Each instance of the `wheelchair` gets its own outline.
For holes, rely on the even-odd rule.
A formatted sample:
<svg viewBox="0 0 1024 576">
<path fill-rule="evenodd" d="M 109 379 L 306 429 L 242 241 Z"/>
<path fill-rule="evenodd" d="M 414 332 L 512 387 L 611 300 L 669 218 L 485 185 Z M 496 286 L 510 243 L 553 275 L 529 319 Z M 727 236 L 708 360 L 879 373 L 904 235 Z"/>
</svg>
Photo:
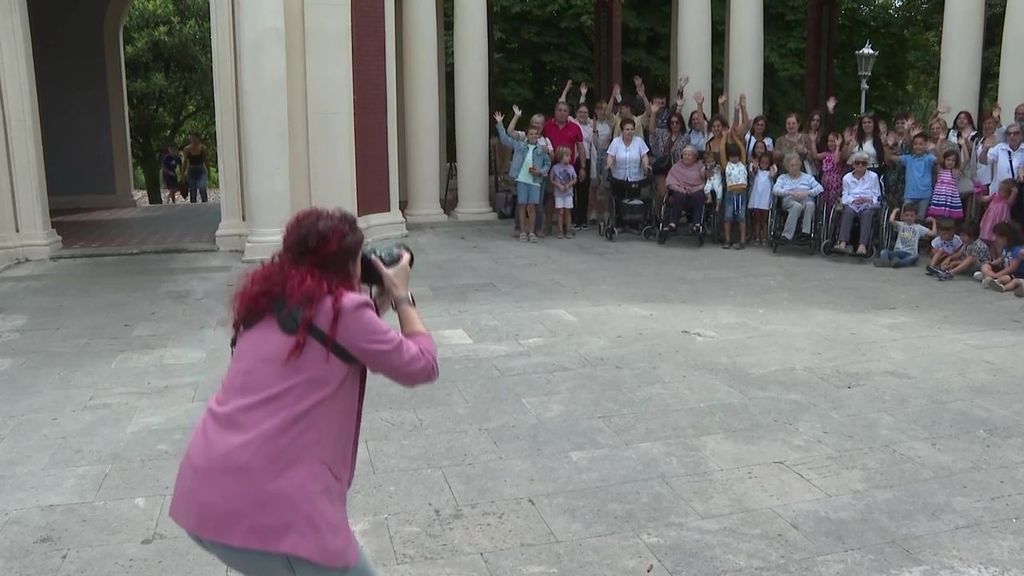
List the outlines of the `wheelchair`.
<svg viewBox="0 0 1024 576">
<path fill-rule="evenodd" d="M 816 253 L 819 247 L 820 230 L 821 226 L 817 214 L 818 209 L 816 201 L 815 214 L 812 218 L 810 237 L 805 238 L 801 236 L 802 227 L 798 225 L 796 235 L 792 240 L 786 240 L 783 235 L 787 213 L 783 206 L 783 197 L 775 197 L 770 210 L 768 226 L 769 232 L 769 241 L 773 253 L 777 253 L 780 246 L 788 245 L 804 247 L 811 256 Z M 800 219 L 805 217 L 801 214 Z"/>
<path fill-rule="evenodd" d="M 670 190 L 662 207 L 657 227 L 656 240 L 659 245 L 664 245 L 672 236 L 683 236 L 690 235 L 696 238 L 698 246 L 703 246 L 709 233 L 715 241 L 719 241 L 719 231 L 721 227 L 721 219 L 718 202 L 713 193 L 703 208 L 703 218 L 701 222 L 693 222 L 693 214 L 684 210 L 681 221 L 676 223 L 675 230 L 670 226 L 672 217 L 672 206 L 667 200 L 677 194 Z"/>
<path fill-rule="evenodd" d="M 657 233 L 651 213 L 655 186 L 653 178 L 648 177 L 643 180 L 635 182 L 612 180 L 612 192 L 613 200 L 610 204 L 606 220 L 599 225 L 599 233 L 609 241 L 614 241 L 618 235 L 624 232 L 639 235 L 645 240 L 653 240 Z"/>
</svg>

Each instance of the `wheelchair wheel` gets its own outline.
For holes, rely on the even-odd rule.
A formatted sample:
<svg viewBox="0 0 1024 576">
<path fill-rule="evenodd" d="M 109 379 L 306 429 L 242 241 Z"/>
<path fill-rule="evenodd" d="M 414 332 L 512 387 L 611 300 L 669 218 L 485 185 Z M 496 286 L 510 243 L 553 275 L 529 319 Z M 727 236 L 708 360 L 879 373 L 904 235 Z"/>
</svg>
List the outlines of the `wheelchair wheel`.
<svg viewBox="0 0 1024 576">
<path fill-rule="evenodd" d="M 821 255 L 825 257 L 831 257 L 834 253 L 834 245 L 831 239 L 825 239 L 820 245 L 820 251 Z"/>
<path fill-rule="evenodd" d="M 609 241 L 614 241 L 617 234 L 617 230 L 612 226 L 608 226 L 604 233 L 605 238 Z"/>
<path fill-rule="evenodd" d="M 655 228 L 649 225 L 642 228 L 641 232 L 642 240 L 649 241 L 655 238 L 656 232 Z"/>
<path fill-rule="evenodd" d="M 669 234 L 668 230 L 664 229 L 658 229 L 656 237 L 657 244 L 662 245 L 666 243 Z"/>
</svg>

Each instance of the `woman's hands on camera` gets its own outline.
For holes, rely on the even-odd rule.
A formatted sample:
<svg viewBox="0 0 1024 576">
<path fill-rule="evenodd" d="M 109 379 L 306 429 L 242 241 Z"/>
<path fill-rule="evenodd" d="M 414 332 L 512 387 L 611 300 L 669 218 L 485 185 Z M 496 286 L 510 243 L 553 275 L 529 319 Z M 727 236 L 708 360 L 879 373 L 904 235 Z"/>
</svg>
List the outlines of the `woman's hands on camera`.
<svg viewBox="0 0 1024 576">
<path fill-rule="evenodd" d="M 381 275 L 384 295 L 390 300 L 398 296 L 406 295 L 409 291 L 409 281 L 411 270 L 410 264 L 411 256 L 408 252 L 403 252 L 401 260 L 396 264 L 388 269 L 378 258 L 374 257 L 374 263 Z"/>
</svg>

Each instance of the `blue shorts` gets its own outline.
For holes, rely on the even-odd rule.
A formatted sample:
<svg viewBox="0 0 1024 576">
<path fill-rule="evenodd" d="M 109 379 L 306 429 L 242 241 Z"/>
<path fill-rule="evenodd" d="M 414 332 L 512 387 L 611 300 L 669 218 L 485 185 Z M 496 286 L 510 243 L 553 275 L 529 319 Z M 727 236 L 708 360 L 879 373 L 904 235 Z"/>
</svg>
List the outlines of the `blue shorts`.
<svg viewBox="0 0 1024 576">
<path fill-rule="evenodd" d="M 522 205 L 533 204 L 535 205 L 540 203 L 540 186 L 535 184 L 531 184 L 519 181 L 517 181 L 516 184 L 517 204 Z"/>
<path fill-rule="evenodd" d="M 724 215 L 723 217 L 725 221 L 742 221 L 746 219 L 747 203 L 747 198 L 745 193 L 729 193 L 727 192 L 724 199 Z"/>
</svg>

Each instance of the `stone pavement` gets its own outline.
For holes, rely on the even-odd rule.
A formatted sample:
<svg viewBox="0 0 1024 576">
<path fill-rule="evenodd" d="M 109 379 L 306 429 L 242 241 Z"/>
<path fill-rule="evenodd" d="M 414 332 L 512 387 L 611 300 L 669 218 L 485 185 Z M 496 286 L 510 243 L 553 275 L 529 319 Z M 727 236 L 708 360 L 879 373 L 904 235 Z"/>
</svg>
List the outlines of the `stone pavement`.
<svg viewBox="0 0 1024 576">
<path fill-rule="evenodd" d="M 149 206 L 56 213 L 52 216 L 53 227 L 62 238 L 64 252 L 87 253 L 91 250 L 106 249 L 128 249 L 149 250 L 170 248 L 215 249 L 215 234 L 220 221 L 220 204 L 211 202 L 206 204 L 182 204 Z"/>
<path fill-rule="evenodd" d="M 383 576 L 839 575 L 1008 575 L 1024 571 L 1024 399 L 1020 387 L 1022 300 L 986 291 L 967 279 L 941 285 L 915 270 L 880 270 L 848 261 L 827 261 L 794 251 L 727 252 L 681 239 L 664 248 L 629 237 L 612 244 L 593 236 L 528 245 L 509 240 L 506 224 L 456 225 L 415 230 L 417 299 L 440 345 L 442 376 L 437 384 L 411 391 L 377 378 L 370 383 L 350 512 L 361 541 Z M 228 360 L 227 301 L 241 267 L 233 254 L 190 254 L 30 263 L 0 273 L 0 572 L 3 576 L 224 575 L 166 516 L 167 499 L 182 448 Z"/>
</svg>

